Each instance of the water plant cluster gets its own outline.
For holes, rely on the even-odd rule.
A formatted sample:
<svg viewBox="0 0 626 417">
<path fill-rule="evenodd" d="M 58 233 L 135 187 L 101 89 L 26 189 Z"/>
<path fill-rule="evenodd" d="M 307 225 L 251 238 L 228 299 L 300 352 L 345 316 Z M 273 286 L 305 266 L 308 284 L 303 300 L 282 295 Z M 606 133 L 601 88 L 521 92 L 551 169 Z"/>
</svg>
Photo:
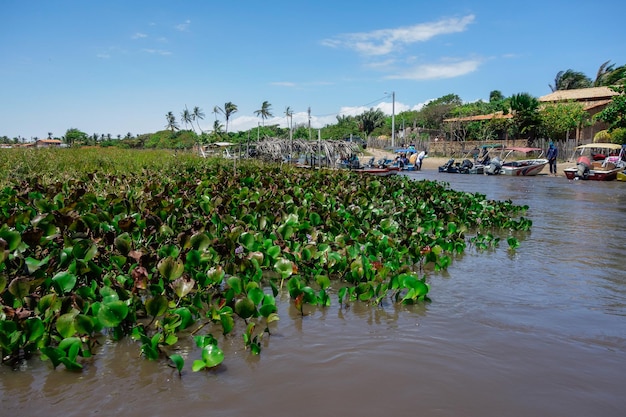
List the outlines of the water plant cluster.
<svg viewBox="0 0 626 417">
<path fill-rule="evenodd" d="M 186 360 L 176 351 L 181 337 L 193 338 L 202 353 L 192 364 L 193 371 L 211 368 L 225 360 L 217 337 L 237 335 L 253 354 L 261 351 L 261 338 L 270 334 L 271 323 L 278 320 L 277 295 L 287 290 L 290 301 L 304 316 L 307 306 L 325 307 L 335 303 L 367 302 L 375 306 L 428 301 L 427 271 L 445 269 L 470 243 L 485 248 L 498 243 L 498 234 L 530 229 L 531 221 L 522 216 L 528 207 L 514 205 L 509 201 L 490 201 L 484 195 L 453 191 L 440 182 L 415 181 L 403 176 L 381 178 L 342 171 L 299 169 L 283 165 L 198 158 L 193 155 L 140 151 L 68 149 L 0 154 L 0 169 L 5 179 L 0 192 L 0 344 L 3 364 L 15 364 L 34 355 L 71 370 L 80 370 L 95 352 L 102 337 L 135 339 L 144 357 L 155 360 L 168 357 L 181 373 Z M 509 234 L 509 246 L 517 246 L 517 240 Z"/>
</svg>

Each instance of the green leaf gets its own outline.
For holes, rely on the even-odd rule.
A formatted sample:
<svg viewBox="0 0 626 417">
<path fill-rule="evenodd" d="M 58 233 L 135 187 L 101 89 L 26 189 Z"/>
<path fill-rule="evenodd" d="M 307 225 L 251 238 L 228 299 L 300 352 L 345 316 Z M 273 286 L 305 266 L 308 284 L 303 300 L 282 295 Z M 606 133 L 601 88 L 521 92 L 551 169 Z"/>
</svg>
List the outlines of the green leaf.
<svg viewBox="0 0 626 417">
<path fill-rule="evenodd" d="M 253 251 L 256 250 L 257 244 L 256 246 L 256 241 L 254 236 L 252 233 L 244 232 L 239 236 L 238 241 L 243 247 L 249 251 Z"/>
<path fill-rule="evenodd" d="M 147 314 L 153 317 L 157 317 L 163 315 L 167 311 L 168 305 L 168 299 L 163 295 L 158 295 L 154 297 L 147 300 L 145 304 Z"/>
<path fill-rule="evenodd" d="M 247 297 L 240 299 L 236 301 L 234 310 L 241 318 L 246 319 L 254 315 L 255 311 L 256 313 L 255 305 L 252 300 Z"/>
<path fill-rule="evenodd" d="M 157 268 L 163 277 L 167 280 L 172 281 L 177 279 L 182 276 L 184 270 L 184 266 L 183 262 L 179 259 L 175 259 L 169 256 L 159 261 Z"/>
<path fill-rule="evenodd" d="M 184 360 L 182 356 L 178 354 L 172 354 L 169 358 L 176 367 L 180 375 L 184 366 Z"/>
<path fill-rule="evenodd" d="M 274 265 L 274 269 L 280 274 L 283 279 L 290 277 L 293 273 L 293 265 L 291 261 L 284 258 L 279 258 Z"/>
<path fill-rule="evenodd" d="M 53 284 L 54 284 L 56 289 L 62 294 L 66 294 L 73 290 L 74 286 L 76 285 L 77 279 L 75 275 L 66 271 L 64 272 L 60 272 L 55 275 L 52 279 Z"/>
<path fill-rule="evenodd" d="M 124 302 L 120 301 L 115 301 L 105 304 L 103 303 L 100 307 L 97 316 L 98 319 L 103 326 L 111 328 L 116 327 L 125 319 L 128 314 L 128 306 Z"/>
<path fill-rule="evenodd" d="M 45 332 L 45 328 L 43 323 L 41 319 L 37 317 L 31 317 L 25 321 L 26 334 L 29 342 L 35 343 L 42 338 Z"/>
<path fill-rule="evenodd" d="M 205 346 L 202 351 L 202 359 L 204 363 L 205 363 L 207 367 L 214 367 L 222 363 L 224 359 L 224 355 L 223 351 L 216 346 L 211 344 L 212 345 Z"/>
<path fill-rule="evenodd" d="M 74 324 L 74 320 L 77 314 L 75 313 L 68 313 L 60 316 L 56 321 L 56 328 L 60 335 L 64 338 L 68 338 L 73 336 L 76 332 L 76 328 Z"/>
<path fill-rule="evenodd" d="M 227 282 L 230 288 L 232 288 L 235 294 L 237 295 L 241 294 L 243 290 L 243 286 L 242 281 L 239 277 L 233 276 L 228 278 Z"/>
<path fill-rule="evenodd" d="M 193 372 L 198 372 L 206 368 L 208 366 L 201 360 L 195 360 L 192 365 L 192 368 Z"/>
<path fill-rule="evenodd" d="M 30 294 L 31 280 L 25 277 L 19 277 L 13 279 L 9 285 L 8 289 L 11 294 L 16 298 L 20 300 L 29 294 Z"/>
</svg>

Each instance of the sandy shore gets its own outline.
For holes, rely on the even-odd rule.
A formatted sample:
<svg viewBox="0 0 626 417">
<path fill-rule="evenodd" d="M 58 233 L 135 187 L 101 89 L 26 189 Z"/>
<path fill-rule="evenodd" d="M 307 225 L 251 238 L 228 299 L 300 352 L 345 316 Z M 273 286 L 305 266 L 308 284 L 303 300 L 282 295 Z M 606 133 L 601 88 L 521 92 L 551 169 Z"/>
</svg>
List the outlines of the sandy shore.
<svg viewBox="0 0 626 417">
<path fill-rule="evenodd" d="M 364 156 L 360 157 L 361 162 L 364 163 L 368 161 L 373 156 L 377 160 L 385 158 L 390 159 L 394 159 L 396 155 L 394 153 L 384 150 L 373 148 L 367 148 Z M 443 165 L 449 160 L 449 157 L 435 157 L 427 156 L 423 161 L 423 170 L 436 170 Z M 558 172 L 557 176 L 565 176 L 563 169 L 575 166 L 575 163 L 563 162 L 558 162 L 557 167 Z M 544 174 L 549 175 L 549 166 L 547 165 L 540 174 Z"/>
</svg>

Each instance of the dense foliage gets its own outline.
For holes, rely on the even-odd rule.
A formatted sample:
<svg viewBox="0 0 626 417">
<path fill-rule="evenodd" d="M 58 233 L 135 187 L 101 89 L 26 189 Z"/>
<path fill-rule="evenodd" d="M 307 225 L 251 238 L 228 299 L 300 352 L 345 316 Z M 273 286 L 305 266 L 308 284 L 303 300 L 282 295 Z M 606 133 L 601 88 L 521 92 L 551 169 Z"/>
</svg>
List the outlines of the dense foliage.
<svg viewBox="0 0 626 417">
<path fill-rule="evenodd" d="M 186 360 L 176 352 L 181 337 L 194 339 L 201 352 L 191 368 L 196 371 L 218 365 L 224 358 L 216 335 L 242 334 L 243 344 L 254 353 L 261 351 L 260 339 L 270 332 L 270 323 L 278 319 L 276 297 L 282 289 L 303 315 L 310 306 L 364 302 L 379 306 L 428 301 L 427 271 L 446 268 L 468 243 L 482 249 L 498 243 L 497 231 L 528 230 L 531 221 L 519 216 L 527 208 L 489 200 L 482 195 L 452 191 L 443 184 L 425 181 L 415 182 L 403 176 L 383 178 L 364 176 L 348 171 L 302 170 L 286 166 L 230 161 L 163 152 L 90 149 L 41 150 L 4 150 L 0 155 L 0 171 L 4 179 L 0 196 L 0 347 L 4 364 L 14 364 L 35 354 L 73 371 L 81 369 L 85 360 L 96 352 L 99 338 L 133 336 L 146 359 L 169 357 L 180 372 Z M 518 240 L 509 235 L 509 246 L 514 249 Z"/>
</svg>

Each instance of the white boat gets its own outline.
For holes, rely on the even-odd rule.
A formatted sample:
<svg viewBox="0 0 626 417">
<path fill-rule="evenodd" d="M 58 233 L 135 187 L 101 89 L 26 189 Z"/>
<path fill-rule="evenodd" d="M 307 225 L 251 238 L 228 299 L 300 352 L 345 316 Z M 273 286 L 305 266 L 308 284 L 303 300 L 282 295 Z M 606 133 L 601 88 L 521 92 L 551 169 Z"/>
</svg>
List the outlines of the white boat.
<svg viewBox="0 0 626 417">
<path fill-rule="evenodd" d="M 626 160 L 625 149 L 622 145 L 610 143 L 591 143 L 584 145 L 578 146 L 572 158 L 576 160 L 576 166 L 571 168 L 564 169 L 565 176 L 571 180 L 580 180 L 611 181 L 617 179 L 619 173 L 623 171 L 626 166 Z"/>
<path fill-rule="evenodd" d="M 512 176 L 537 176 L 549 162 L 547 158 L 541 158 L 543 152 L 542 148 L 521 147 L 508 147 L 503 151 L 507 152 L 500 170 L 501 174 Z M 528 154 L 533 152 L 538 153 L 538 158 L 515 160 L 507 161 L 514 152 Z"/>
</svg>

